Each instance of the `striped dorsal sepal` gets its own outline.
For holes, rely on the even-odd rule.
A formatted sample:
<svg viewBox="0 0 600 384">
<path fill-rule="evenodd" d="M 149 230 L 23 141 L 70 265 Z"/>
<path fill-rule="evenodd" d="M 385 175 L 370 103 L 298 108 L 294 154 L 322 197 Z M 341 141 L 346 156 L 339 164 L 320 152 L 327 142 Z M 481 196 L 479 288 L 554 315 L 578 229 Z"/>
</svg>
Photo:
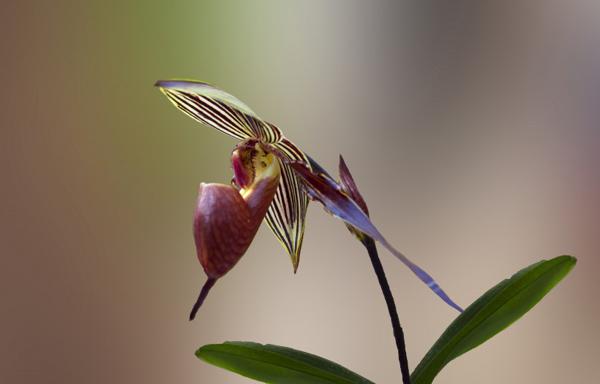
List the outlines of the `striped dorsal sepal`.
<svg viewBox="0 0 600 384">
<path fill-rule="evenodd" d="M 248 106 L 232 95 L 208 84 L 200 82 L 188 81 L 166 80 L 168 81 L 158 81 L 156 85 L 178 109 L 195 120 L 212 127 L 228 135 L 241 140 L 256 138 L 267 143 L 272 143 L 278 141 L 282 138 L 281 132 L 276 126 L 264 121 L 253 111 Z"/>
</svg>

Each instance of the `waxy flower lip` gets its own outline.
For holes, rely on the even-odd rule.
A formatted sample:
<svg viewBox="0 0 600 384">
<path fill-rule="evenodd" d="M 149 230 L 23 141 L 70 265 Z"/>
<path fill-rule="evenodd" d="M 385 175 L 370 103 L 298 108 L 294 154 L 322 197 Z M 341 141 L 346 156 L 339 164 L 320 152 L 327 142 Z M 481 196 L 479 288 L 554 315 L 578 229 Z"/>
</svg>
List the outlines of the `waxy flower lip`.
<svg viewBox="0 0 600 384">
<path fill-rule="evenodd" d="M 320 202 L 333 215 L 341 219 L 357 231 L 357 235 L 363 233 L 379 242 L 408 267 L 412 272 L 449 305 L 462 312 L 460 307 L 449 298 L 432 277 L 397 250 L 386 240 L 369 219 L 367 207 L 342 158 L 340 165 L 341 184 L 339 184 L 329 176 L 327 172 L 284 136 L 276 126 L 263 120 L 245 104 L 230 94 L 202 82 L 179 80 L 166 80 L 155 83 L 174 105 L 193 119 L 243 141 L 242 145 L 259 142 L 267 152 L 277 155 L 281 172 L 279 183 L 265 217 L 267 223 L 289 254 L 295 271 L 298 266 L 304 231 L 305 218 L 309 197 Z M 234 180 L 240 188 L 251 182 L 251 175 L 239 167 L 243 159 L 238 159 L 234 161 Z"/>
<path fill-rule="evenodd" d="M 258 227 L 256 220 L 252 216 L 246 202 L 237 190 L 228 185 L 218 184 L 209 184 L 201 183 L 199 188 L 197 205 L 194 217 L 194 236 L 199 260 L 209 278 L 220 278 L 232 268 L 247 250 Z"/>
<path fill-rule="evenodd" d="M 217 280 L 231 270 L 244 254 L 250 245 L 263 219 L 276 191 L 280 175 L 279 162 L 270 154 L 259 151 L 237 149 L 232 155 L 232 162 L 238 161 L 242 157 L 252 156 L 260 158 L 256 167 L 253 161 L 247 167 L 252 166 L 253 178 L 250 184 L 239 190 L 230 185 L 201 183 L 199 188 L 198 197 L 194 218 L 193 229 L 198 258 L 208 278 L 190 314 L 190 320 L 192 320 L 212 287 Z M 249 169 L 243 170 L 247 173 Z"/>
</svg>

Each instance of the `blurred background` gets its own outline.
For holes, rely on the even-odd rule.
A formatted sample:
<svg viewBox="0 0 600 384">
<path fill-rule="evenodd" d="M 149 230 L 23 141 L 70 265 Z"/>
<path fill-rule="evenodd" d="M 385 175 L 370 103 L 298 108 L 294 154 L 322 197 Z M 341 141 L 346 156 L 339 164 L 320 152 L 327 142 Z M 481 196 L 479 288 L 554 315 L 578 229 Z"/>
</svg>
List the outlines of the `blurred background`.
<svg viewBox="0 0 600 384">
<path fill-rule="evenodd" d="M 158 78 L 194 78 L 214 84 L 239 97 L 330 170 L 336 171 L 338 154 L 343 153 L 369 205 L 372 218 L 391 242 L 430 272 L 457 301 L 466 306 L 494 284 L 530 263 L 562 254 L 574 254 L 580 262 L 564 282 L 522 320 L 486 344 L 451 363 L 436 380 L 440 383 L 541 383 L 598 382 L 600 231 L 600 130 L 598 126 L 600 91 L 600 5 L 593 1 L 454 2 L 418 1 L 312 1 L 44 2 L 9 2 L 3 5 L 0 41 L 2 53 L 1 136 L 0 383 L 246 383 L 251 381 L 198 361 L 193 353 L 200 345 L 228 340 L 247 340 L 291 346 L 330 358 L 381 384 L 401 381 L 385 304 L 365 252 L 340 222 L 325 214 L 318 204 L 311 204 L 299 272 L 294 275 L 287 255 L 264 225 L 242 261 L 215 287 L 194 323 L 186 319 L 205 276 L 195 256 L 190 224 L 199 181 L 228 183 L 231 176 L 229 157 L 235 141 L 184 116 L 152 86 Z M 412 368 L 456 315 L 387 252 L 379 250 L 396 298 L 406 335 L 410 364 Z"/>
</svg>

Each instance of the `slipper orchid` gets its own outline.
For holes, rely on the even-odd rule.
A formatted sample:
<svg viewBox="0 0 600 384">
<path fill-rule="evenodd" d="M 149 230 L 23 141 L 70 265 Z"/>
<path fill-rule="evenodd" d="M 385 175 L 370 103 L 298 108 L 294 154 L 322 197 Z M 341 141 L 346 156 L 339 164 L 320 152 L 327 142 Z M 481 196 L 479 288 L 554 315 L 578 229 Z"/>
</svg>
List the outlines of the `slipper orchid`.
<svg viewBox="0 0 600 384">
<path fill-rule="evenodd" d="M 233 152 L 232 163 L 234 174 L 231 186 L 216 184 L 201 184 L 194 221 L 194 234 L 198 257 L 208 277 L 190 315 L 192 319 L 214 283 L 234 266 L 249 246 L 263 218 L 290 256 L 295 273 L 298 266 L 304 231 L 305 219 L 309 198 L 321 202 L 326 210 L 334 216 L 340 218 L 361 241 L 366 235 L 379 242 L 403 263 L 432 290 L 449 305 L 458 310 L 463 310 L 449 298 L 432 277 L 394 248 L 381 234 L 369 219 L 367 208 L 343 160 L 340 164 L 341 183 L 337 183 L 326 171 L 284 136 L 276 126 L 263 120 L 246 105 L 235 97 L 208 84 L 194 81 L 166 80 L 155 84 L 177 108 L 194 119 L 242 141 Z"/>
</svg>

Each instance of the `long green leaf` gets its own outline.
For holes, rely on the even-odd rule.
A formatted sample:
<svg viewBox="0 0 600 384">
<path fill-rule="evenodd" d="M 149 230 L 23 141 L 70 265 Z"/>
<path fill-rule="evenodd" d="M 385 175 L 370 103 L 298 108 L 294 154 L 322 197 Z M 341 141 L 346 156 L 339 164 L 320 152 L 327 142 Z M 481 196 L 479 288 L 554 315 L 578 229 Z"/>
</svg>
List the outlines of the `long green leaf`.
<svg viewBox="0 0 600 384">
<path fill-rule="evenodd" d="M 273 345 L 266 345 L 250 342 L 226 342 L 222 344 L 206 345 L 197 350 L 196 356 L 206 362 L 250 378 L 267 383 L 282 384 L 329 384 L 333 383 L 348 384 L 352 383 L 363 384 L 373 383 L 357 374 L 333 362 L 312 354 L 285 347 Z"/>
<path fill-rule="evenodd" d="M 489 290 L 454 320 L 428 352 L 411 375 L 411 383 L 416 384 L 430 384 L 441 369 L 452 360 L 486 341 L 520 318 L 541 300 L 575 265 L 576 259 L 571 256 L 560 256 L 549 260 L 541 261 L 521 270 L 510 278 L 501 282 Z"/>
</svg>

